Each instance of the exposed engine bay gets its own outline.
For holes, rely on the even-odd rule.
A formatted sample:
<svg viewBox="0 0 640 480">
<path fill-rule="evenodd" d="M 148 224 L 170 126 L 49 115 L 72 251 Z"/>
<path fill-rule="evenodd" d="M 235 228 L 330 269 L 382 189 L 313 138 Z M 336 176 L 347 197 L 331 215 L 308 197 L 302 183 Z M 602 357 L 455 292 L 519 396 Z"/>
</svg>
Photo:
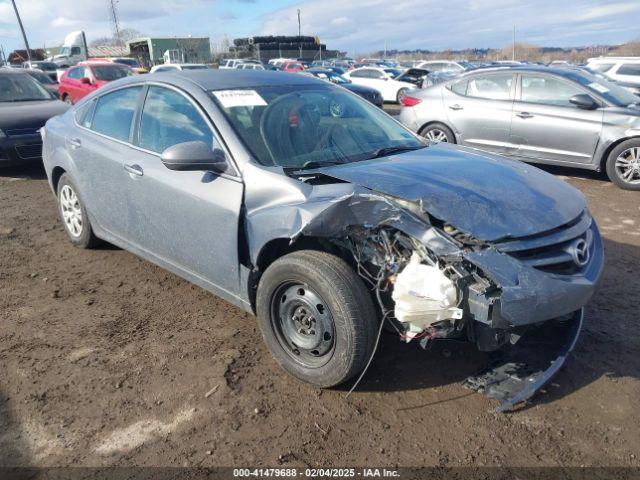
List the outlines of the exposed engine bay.
<svg viewBox="0 0 640 480">
<path fill-rule="evenodd" d="M 246 230 L 250 241 L 248 254 L 251 265 L 258 265 L 261 248 L 276 235 L 287 237 L 290 245 L 303 244 L 308 239 L 349 262 L 366 284 L 379 308 L 379 317 L 385 329 L 396 333 L 403 342 L 417 342 L 426 350 L 438 339 L 467 340 L 489 356 L 486 368 L 467 380 L 466 385 L 500 401 L 500 410 L 507 410 L 535 394 L 560 368 L 579 335 L 583 308 L 593 294 L 601 272 L 603 260 L 600 235 L 582 199 L 572 197 L 563 211 L 554 210 L 555 218 L 541 211 L 535 213 L 535 226 L 531 215 L 518 214 L 518 208 L 531 209 L 526 199 L 507 202 L 492 192 L 491 208 L 486 207 L 487 200 L 472 192 L 462 201 L 459 196 L 447 196 L 450 190 L 440 190 L 440 179 L 430 163 L 409 159 L 402 162 L 390 161 L 383 175 L 373 176 L 364 163 L 290 173 L 305 186 L 305 196 L 284 198 L 281 203 L 265 207 L 262 202 L 247 200 Z M 414 183 L 417 169 L 425 170 L 421 183 Z"/>
</svg>

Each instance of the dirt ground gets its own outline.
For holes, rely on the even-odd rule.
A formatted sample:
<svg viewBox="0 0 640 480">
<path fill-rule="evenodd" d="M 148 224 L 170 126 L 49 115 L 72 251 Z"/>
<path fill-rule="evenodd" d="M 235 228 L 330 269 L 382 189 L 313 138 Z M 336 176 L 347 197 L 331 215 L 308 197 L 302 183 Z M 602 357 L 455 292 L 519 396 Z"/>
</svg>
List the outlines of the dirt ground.
<svg viewBox="0 0 640 480">
<path fill-rule="evenodd" d="M 640 466 L 640 343 L 638 309 L 640 250 L 640 192 L 623 192 L 598 175 L 565 170 L 551 170 L 585 193 L 605 239 L 606 267 L 599 292 L 587 308 L 586 325 L 573 356 L 548 389 L 527 406 L 511 414 L 495 413 L 496 403 L 461 386 L 460 381 L 477 369 L 485 357 L 461 343 L 440 343 L 427 352 L 387 335 L 361 386 L 346 400 L 346 389 L 321 391 L 298 382 L 278 368 L 263 344 L 254 318 L 212 295 L 123 250 L 109 247 L 91 251 L 76 249 L 67 241 L 56 213 L 54 199 L 40 168 L 0 171 L 0 465 L 59 466 L 149 465 L 158 466 L 481 466 Z"/>
</svg>

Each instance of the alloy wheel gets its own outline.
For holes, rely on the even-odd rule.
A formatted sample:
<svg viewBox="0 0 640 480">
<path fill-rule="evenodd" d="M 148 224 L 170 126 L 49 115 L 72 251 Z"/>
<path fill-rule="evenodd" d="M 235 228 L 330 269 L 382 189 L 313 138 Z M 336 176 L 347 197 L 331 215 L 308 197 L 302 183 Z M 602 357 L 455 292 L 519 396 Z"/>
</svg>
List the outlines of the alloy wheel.
<svg viewBox="0 0 640 480">
<path fill-rule="evenodd" d="M 281 285 L 273 295 L 271 303 L 271 317 L 272 327 L 277 339 L 284 351 L 296 361 L 306 367 L 313 368 L 320 367 L 330 361 L 335 345 L 335 328 L 332 315 L 325 301 L 310 287 L 297 282 L 288 282 Z"/>
<path fill-rule="evenodd" d="M 615 171 L 617 175 L 623 182 L 636 185 L 640 184 L 640 147 L 632 147 L 622 152 L 617 158 L 615 162 Z"/>
<path fill-rule="evenodd" d="M 66 230 L 75 238 L 82 236 L 83 226 L 83 219 L 82 210 L 77 196 L 73 189 L 68 185 L 64 185 L 60 192 L 60 206 Z"/>
<path fill-rule="evenodd" d="M 444 142 L 448 142 L 447 136 L 445 132 L 437 128 L 434 128 L 429 130 L 425 133 L 424 137 L 430 141 L 435 143 Z"/>
</svg>

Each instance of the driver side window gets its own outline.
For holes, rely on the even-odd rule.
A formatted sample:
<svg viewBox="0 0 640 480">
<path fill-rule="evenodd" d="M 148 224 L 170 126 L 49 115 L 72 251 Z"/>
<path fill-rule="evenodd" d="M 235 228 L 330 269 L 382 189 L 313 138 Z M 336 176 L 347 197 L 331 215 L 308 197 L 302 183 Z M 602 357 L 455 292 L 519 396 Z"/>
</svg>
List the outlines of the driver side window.
<svg viewBox="0 0 640 480">
<path fill-rule="evenodd" d="M 179 143 L 194 141 L 201 141 L 213 148 L 217 148 L 218 144 L 214 145 L 214 139 L 211 129 L 198 110 L 185 96 L 171 89 L 155 86 L 151 86 L 148 91 L 143 110 L 140 123 L 139 143 L 141 147 L 156 153 L 161 153 L 168 148 Z"/>
</svg>

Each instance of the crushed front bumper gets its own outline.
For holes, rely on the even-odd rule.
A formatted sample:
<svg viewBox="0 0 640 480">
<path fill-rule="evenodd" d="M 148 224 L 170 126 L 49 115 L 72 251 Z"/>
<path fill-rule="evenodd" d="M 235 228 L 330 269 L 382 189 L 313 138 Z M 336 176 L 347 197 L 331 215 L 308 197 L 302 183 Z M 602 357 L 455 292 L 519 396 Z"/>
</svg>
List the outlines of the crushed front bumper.
<svg viewBox="0 0 640 480">
<path fill-rule="evenodd" d="M 519 404 L 531 398 L 553 378 L 563 366 L 569 354 L 575 346 L 583 323 L 584 309 L 579 309 L 569 318 L 552 320 L 530 330 L 514 345 L 506 349 L 491 353 L 489 363 L 480 373 L 468 377 L 464 382 L 465 386 L 482 393 L 487 397 L 498 400 L 500 404 L 497 410 L 503 412 L 511 410 Z"/>
</svg>

